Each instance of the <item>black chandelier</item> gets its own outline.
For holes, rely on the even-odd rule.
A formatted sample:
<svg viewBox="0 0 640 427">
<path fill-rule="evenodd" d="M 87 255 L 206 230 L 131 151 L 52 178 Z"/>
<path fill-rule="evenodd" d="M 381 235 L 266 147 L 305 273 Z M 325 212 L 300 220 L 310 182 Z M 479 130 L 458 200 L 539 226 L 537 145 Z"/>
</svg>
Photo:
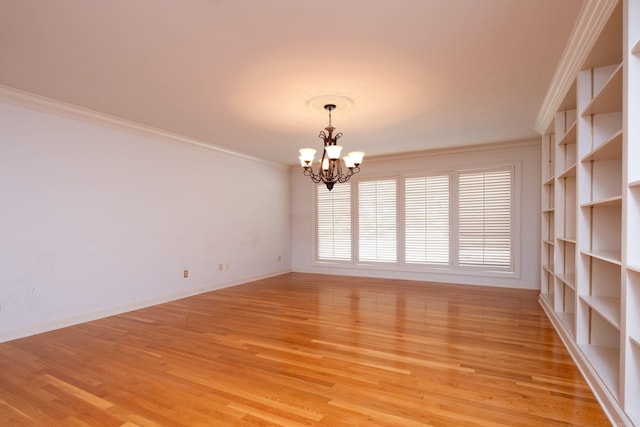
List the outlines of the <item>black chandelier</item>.
<svg viewBox="0 0 640 427">
<path fill-rule="evenodd" d="M 340 154 L 343 147 L 337 144 L 337 140 L 342 137 L 342 133 L 332 134 L 335 130 L 331 123 L 331 112 L 336 108 L 336 104 L 326 104 L 323 108 L 329 112 L 329 125 L 324 129 L 327 131 L 320 131 L 319 136 L 324 142 L 324 148 L 322 156 L 319 163 L 318 172 L 314 173 L 312 164 L 317 150 L 310 148 L 299 149 L 300 153 L 299 159 L 305 176 L 309 176 L 314 183 L 318 183 L 323 182 L 330 192 L 336 182 L 343 183 L 348 181 L 350 177 L 360 171 L 359 165 L 361 164 L 365 153 L 360 151 L 349 152 L 343 159 L 345 165 L 348 170 L 346 173 L 342 174 L 342 163 L 340 159 Z"/>
</svg>

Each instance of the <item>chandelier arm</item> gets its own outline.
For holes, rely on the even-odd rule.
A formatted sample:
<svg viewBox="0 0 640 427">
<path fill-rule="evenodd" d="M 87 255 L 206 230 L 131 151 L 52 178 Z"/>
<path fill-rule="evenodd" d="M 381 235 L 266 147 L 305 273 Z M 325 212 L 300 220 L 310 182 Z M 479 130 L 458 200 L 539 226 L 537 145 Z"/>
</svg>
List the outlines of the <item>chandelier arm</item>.
<svg viewBox="0 0 640 427">
<path fill-rule="evenodd" d="M 310 166 L 309 168 L 305 168 L 303 172 L 304 176 L 307 176 L 311 178 L 311 180 L 315 183 L 320 183 L 322 180 L 320 175 L 313 173 L 313 171 Z"/>
<path fill-rule="evenodd" d="M 353 173 L 352 169 L 349 169 L 348 172 L 340 176 L 339 182 L 341 183 L 345 183 L 346 182 L 350 179 L 353 174 Z"/>
</svg>

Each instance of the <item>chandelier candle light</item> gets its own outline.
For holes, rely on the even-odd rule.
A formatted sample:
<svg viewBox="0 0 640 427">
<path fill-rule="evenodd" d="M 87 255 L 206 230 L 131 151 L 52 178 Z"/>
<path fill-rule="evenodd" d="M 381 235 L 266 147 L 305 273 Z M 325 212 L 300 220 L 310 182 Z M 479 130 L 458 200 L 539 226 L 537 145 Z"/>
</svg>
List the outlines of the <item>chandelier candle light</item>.
<svg viewBox="0 0 640 427">
<path fill-rule="evenodd" d="M 320 131 L 319 136 L 324 142 L 324 148 L 322 156 L 319 163 L 318 172 L 314 173 L 312 164 L 317 150 L 310 148 L 299 149 L 300 153 L 299 159 L 305 176 L 309 176 L 314 183 L 318 183 L 323 182 L 330 192 L 336 182 L 342 183 L 347 182 L 351 176 L 360 171 L 359 165 L 361 164 L 365 153 L 360 151 L 349 152 L 343 159 L 345 165 L 348 170 L 346 173 L 342 174 L 342 163 L 340 159 L 340 154 L 343 147 L 337 144 L 337 140 L 342 136 L 342 133 L 332 134 L 335 130 L 331 123 L 331 112 L 336 108 L 336 104 L 326 104 L 323 108 L 329 112 L 329 125 L 324 129 L 327 131 Z"/>
</svg>

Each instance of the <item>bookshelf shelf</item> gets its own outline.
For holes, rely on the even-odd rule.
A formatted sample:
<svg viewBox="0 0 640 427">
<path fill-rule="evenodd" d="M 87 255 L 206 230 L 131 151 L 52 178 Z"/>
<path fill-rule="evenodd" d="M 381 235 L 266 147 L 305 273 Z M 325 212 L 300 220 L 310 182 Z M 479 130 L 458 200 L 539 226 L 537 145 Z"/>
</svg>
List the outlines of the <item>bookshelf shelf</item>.
<svg viewBox="0 0 640 427">
<path fill-rule="evenodd" d="M 622 107 L 622 64 L 618 64 L 614 67 L 603 67 L 602 69 L 606 73 L 608 69 L 613 68 L 610 78 L 606 82 L 603 87 L 593 98 L 583 111 L 581 116 L 588 116 L 590 115 L 621 111 Z"/>
<path fill-rule="evenodd" d="M 573 244 L 575 245 L 576 243 L 575 237 L 570 237 L 560 236 L 562 237 L 557 237 L 558 240 L 566 243 Z"/>
<path fill-rule="evenodd" d="M 622 196 L 615 196 L 600 200 L 593 201 L 581 204 L 581 208 L 595 207 L 602 206 L 600 207 L 611 206 L 621 206 Z"/>
<path fill-rule="evenodd" d="M 575 290 L 575 274 L 573 273 L 560 273 L 556 274 L 556 276 L 559 280 L 572 289 Z"/>
<path fill-rule="evenodd" d="M 622 131 L 618 130 L 613 136 L 591 151 L 580 160 L 584 162 L 600 160 L 605 160 L 622 159 Z"/>
<path fill-rule="evenodd" d="M 582 301 L 583 300 L 614 327 L 619 330 L 620 328 L 620 298 L 597 296 L 581 296 Z"/>
<path fill-rule="evenodd" d="M 581 345 L 580 348 L 587 358 L 593 367 L 595 371 L 599 372 L 601 378 L 604 382 L 611 393 L 617 398 L 619 394 L 619 350 L 617 349 L 602 346 L 592 345 Z"/>
<path fill-rule="evenodd" d="M 574 116 L 574 118 L 571 124 L 570 124 L 568 129 L 562 138 L 558 143 L 558 145 L 560 145 L 575 144 L 576 142 L 577 123 Z M 573 113 L 572 116 L 574 115 Z"/>
<path fill-rule="evenodd" d="M 575 163 L 570 166 L 558 176 L 558 179 L 568 178 L 577 176 L 576 175 L 576 165 Z"/>
<path fill-rule="evenodd" d="M 621 251 L 605 250 L 586 250 L 581 252 L 583 254 L 606 262 L 617 265 L 621 265 Z"/>
</svg>

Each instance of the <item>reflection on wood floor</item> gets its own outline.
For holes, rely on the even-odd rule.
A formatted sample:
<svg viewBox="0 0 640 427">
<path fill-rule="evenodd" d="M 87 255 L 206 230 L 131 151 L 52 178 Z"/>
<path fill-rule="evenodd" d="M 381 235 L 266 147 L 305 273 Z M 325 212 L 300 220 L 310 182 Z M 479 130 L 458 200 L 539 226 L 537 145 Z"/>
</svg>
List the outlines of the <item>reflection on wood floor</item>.
<svg viewBox="0 0 640 427">
<path fill-rule="evenodd" d="M 0 425 L 199 426 L 235 425 L 418 426 L 587 426 L 610 425 L 537 302 L 537 292 L 532 291 L 292 273 L 200 295 L 48 333 L 0 344 Z"/>
</svg>

